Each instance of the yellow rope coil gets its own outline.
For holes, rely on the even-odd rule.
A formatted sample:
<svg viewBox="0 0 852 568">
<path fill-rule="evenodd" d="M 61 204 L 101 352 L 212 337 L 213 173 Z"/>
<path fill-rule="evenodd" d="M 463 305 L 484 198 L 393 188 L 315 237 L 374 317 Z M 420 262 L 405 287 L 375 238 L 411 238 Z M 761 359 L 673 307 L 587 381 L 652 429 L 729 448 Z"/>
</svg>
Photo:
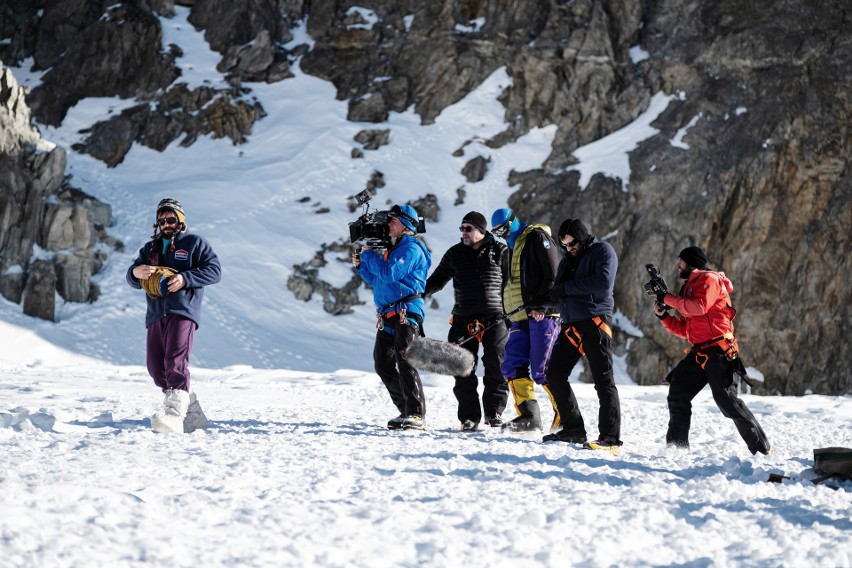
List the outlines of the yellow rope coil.
<svg viewBox="0 0 852 568">
<path fill-rule="evenodd" d="M 152 298 L 157 298 L 162 296 L 160 289 L 160 283 L 162 278 L 169 278 L 178 273 L 174 269 L 164 266 L 157 266 L 155 271 L 145 280 L 140 281 L 141 286 L 148 296 Z"/>
</svg>

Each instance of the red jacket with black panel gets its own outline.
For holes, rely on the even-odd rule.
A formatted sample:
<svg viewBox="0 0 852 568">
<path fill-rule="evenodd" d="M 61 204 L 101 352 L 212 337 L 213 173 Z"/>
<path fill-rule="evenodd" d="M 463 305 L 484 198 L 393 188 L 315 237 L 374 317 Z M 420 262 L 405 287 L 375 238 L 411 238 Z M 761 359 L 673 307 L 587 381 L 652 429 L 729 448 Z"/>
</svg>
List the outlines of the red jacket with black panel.
<svg viewBox="0 0 852 568">
<path fill-rule="evenodd" d="M 733 285 L 723 272 L 700 270 L 693 270 L 678 295 L 666 294 L 664 302 L 679 312 L 681 316 L 667 316 L 661 320 L 664 327 L 673 334 L 685 338 L 694 345 L 704 343 L 734 331 L 733 320 L 736 312 L 731 305 L 730 293 L 733 289 Z"/>
</svg>

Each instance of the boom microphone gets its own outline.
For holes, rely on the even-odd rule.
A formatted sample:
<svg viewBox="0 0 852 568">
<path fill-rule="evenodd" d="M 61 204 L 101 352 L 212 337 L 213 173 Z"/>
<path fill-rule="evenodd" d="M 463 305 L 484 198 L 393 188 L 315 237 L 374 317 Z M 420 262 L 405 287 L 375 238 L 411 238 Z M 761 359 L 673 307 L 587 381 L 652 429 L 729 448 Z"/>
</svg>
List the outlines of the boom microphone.
<svg viewBox="0 0 852 568">
<path fill-rule="evenodd" d="M 456 344 L 423 337 L 417 337 L 410 344 L 405 354 L 405 359 L 417 369 L 452 376 L 467 376 L 473 371 L 476 362 L 473 354 Z"/>
</svg>

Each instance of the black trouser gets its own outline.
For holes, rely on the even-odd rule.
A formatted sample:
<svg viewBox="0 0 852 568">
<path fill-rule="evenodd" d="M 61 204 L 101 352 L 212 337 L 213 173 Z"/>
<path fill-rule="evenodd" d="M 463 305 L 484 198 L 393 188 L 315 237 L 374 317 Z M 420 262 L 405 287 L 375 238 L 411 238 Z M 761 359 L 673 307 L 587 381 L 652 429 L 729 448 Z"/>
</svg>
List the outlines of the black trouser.
<svg viewBox="0 0 852 568">
<path fill-rule="evenodd" d="M 377 331 L 374 349 L 374 357 L 375 369 L 388 391 L 394 404 L 403 416 L 416 415 L 425 416 L 425 398 L 420 377 L 416 369 L 407 363 L 403 355 L 414 338 L 419 335 L 419 326 L 411 324 L 400 324 L 398 314 L 391 318 L 382 320 L 386 329 Z"/>
<path fill-rule="evenodd" d="M 500 416 L 507 405 L 509 388 L 500 370 L 504 360 L 505 348 L 508 337 L 508 331 L 505 325 L 499 324 L 484 333 L 482 340 L 483 353 L 482 360 L 484 368 L 483 381 L 482 408 L 478 398 L 478 380 L 474 368 L 469 376 L 456 376 L 453 392 L 458 402 L 458 418 L 460 422 L 471 419 L 475 424 L 480 422 L 484 411 L 486 420 Z M 466 316 L 454 315 L 451 327 L 448 334 L 448 341 L 454 343 L 461 338 L 471 337 L 467 326 L 477 321 L 486 326 L 501 314 L 496 314 L 491 316 Z M 460 346 L 472 353 L 476 359 L 479 348 L 479 340 L 471 339 Z"/>
<path fill-rule="evenodd" d="M 599 401 L 599 439 L 620 444 L 620 404 L 618 392 L 614 382 L 611 345 L 611 337 L 592 319 L 583 321 L 570 323 L 562 323 L 559 336 L 553 349 L 546 373 L 547 383 L 557 405 L 564 431 L 578 437 L 586 437 L 586 431 L 576 398 L 568 379 L 572 371 L 584 354 L 588 362 Z M 612 325 L 608 316 L 600 316 L 600 321 L 608 327 Z M 579 334 L 579 341 L 573 329 Z"/>
<path fill-rule="evenodd" d="M 770 447 L 767 437 L 754 416 L 737 394 L 733 378 L 734 374 L 734 363 L 727 359 L 720 347 L 712 347 L 702 351 L 707 357 L 703 370 L 700 364 L 704 357 L 691 352 L 675 367 L 670 376 L 670 386 L 667 400 L 670 417 L 666 438 L 667 444 L 689 447 L 688 435 L 690 429 L 692 401 L 699 392 L 709 383 L 714 400 L 724 416 L 733 420 L 740 434 L 753 454 L 759 451 L 768 452 Z"/>
</svg>

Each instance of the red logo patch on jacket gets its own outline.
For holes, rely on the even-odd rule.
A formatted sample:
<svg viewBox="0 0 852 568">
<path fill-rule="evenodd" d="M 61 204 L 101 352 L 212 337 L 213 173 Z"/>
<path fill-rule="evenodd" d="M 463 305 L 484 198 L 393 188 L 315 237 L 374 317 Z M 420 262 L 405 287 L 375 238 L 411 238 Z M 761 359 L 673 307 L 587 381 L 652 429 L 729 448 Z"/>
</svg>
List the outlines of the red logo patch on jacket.
<svg viewBox="0 0 852 568">
<path fill-rule="evenodd" d="M 188 254 L 187 250 L 179 249 L 175 251 L 175 259 L 183 261 L 188 259 Z"/>
</svg>

